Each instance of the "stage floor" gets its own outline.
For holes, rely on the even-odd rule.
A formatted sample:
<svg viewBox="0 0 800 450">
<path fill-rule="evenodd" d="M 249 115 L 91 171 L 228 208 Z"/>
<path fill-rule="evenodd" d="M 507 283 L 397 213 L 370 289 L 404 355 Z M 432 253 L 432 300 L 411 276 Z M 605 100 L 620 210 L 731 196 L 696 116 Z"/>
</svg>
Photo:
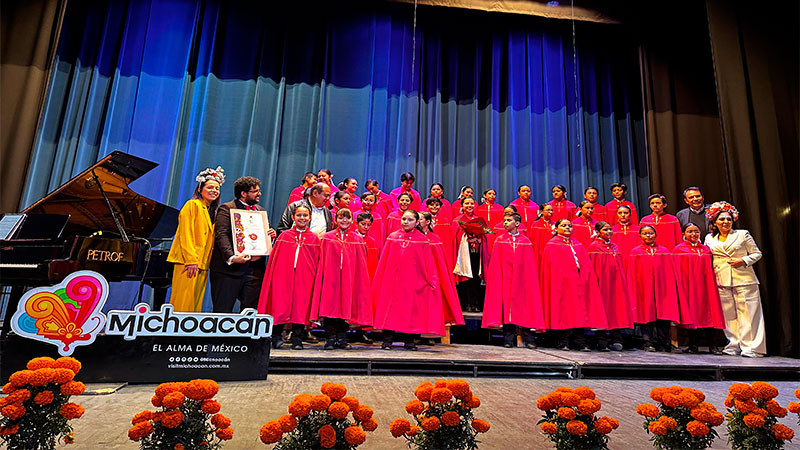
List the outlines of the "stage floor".
<svg viewBox="0 0 800 450">
<path fill-rule="evenodd" d="M 548 348 L 532 350 L 524 348 L 507 349 L 499 346 L 455 344 L 437 344 L 433 346 L 420 346 L 417 352 L 404 350 L 402 344 L 396 343 L 391 351 L 381 350 L 379 344 L 354 344 L 350 350 L 323 350 L 321 344 L 306 345 L 303 351 L 285 349 L 271 350 L 270 373 L 314 374 L 389 375 L 433 375 L 471 377 L 502 377 L 591 379 L 622 378 L 686 380 L 800 380 L 800 360 L 780 357 L 750 358 L 704 354 L 650 353 L 639 350 L 627 350 L 620 352 L 592 352 L 564 351 Z"/>
</svg>

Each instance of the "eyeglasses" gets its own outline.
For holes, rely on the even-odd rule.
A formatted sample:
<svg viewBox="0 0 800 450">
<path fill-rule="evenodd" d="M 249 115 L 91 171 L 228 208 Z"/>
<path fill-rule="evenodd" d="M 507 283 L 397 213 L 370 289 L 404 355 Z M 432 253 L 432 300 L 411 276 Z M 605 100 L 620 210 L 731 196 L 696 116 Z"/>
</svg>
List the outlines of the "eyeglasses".
<svg viewBox="0 0 800 450">
<path fill-rule="evenodd" d="M 261 193 L 261 190 L 260 189 L 257 189 L 253 190 L 249 190 L 248 193 Z"/>
</svg>

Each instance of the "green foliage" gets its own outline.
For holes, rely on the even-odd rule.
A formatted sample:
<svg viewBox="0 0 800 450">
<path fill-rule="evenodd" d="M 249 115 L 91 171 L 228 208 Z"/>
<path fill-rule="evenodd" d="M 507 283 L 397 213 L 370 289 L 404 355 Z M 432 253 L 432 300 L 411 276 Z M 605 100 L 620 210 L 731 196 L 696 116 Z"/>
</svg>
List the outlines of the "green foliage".
<svg viewBox="0 0 800 450">
<path fill-rule="evenodd" d="M 186 398 L 183 405 L 179 409 L 184 415 L 184 419 L 176 428 L 167 428 L 158 421 L 153 421 L 153 433 L 140 439 L 140 450 L 153 450 L 174 449 L 177 444 L 183 445 L 185 450 L 216 450 L 222 448 L 223 444 L 215 435 L 215 427 L 209 423 L 212 414 L 204 413 L 201 409 L 201 402 Z"/>
<path fill-rule="evenodd" d="M 313 410 L 306 416 L 298 419 L 298 424 L 295 429 L 288 433 L 284 434 L 280 441 L 276 444 L 273 450 L 304 450 L 308 449 L 319 450 L 325 449 L 320 444 L 320 437 L 318 433 L 319 429 L 326 425 L 331 425 L 336 432 L 336 445 L 331 449 L 338 450 L 352 450 L 357 447 L 347 444 L 344 436 L 345 430 L 354 423 L 347 418 L 341 419 L 336 419 L 330 416 L 327 411 L 317 411 Z"/>
<path fill-rule="evenodd" d="M 474 419 L 472 410 L 464 406 L 460 400 L 454 398 L 444 404 L 431 404 L 423 414 L 415 417 L 417 424 L 421 428 L 420 416 L 429 417 L 436 417 L 441 421 L 442 414 L 448 411 L 453 411 L 459 414 L 460 420 L 458 426 L 446 426 L 442 424 L 437 430 L 427 431 L 422 429 L 412 437 L 404 436 L 407 440 L 408 447 L 423 450 L 474 450 L 478 448 L 477 431 L 470 425 Z"/>
<path fill-rule="evenodd" d="M 556 409 L 546 410 L 543 418 L 536 424 L 540 425 L 546 422 L 550 422 L 556 425 L 557 429 L 556 433 L 551 434 L 545 433 L 545 437 L 555 444 L 556 450 L 588 449 L 607 450 L 609 437 L 607 434 L 602 434 L 596 431 L 593 426 L 594 415 L 577 415 L 575 419 L 584 422 L 587 426 L 587 433 L 583 436 L 574 435 L 569 432 L 566 425 L 570 420 L 559 417 Z"/>
<path fill-rule="evenodd" d="M 650 439 L 655 449 L 662 450 L 684 449 L 689 450 L 702 450 L 711 447 L 714 441 L 719 435 L 713 427 L 709 426 L 709 433 L 704 436 L 694 436 L 687 431 L 686 424 L 694 420 L 691 414 L 691 410 L 685 406 L 671 407 L 661 404 L 660 408 L 661 414 L 655 418 L 646 418 L 643 427 L 650 435 L 649 424 L 658 421 L 660 417 L 665 416 L 673 419 L 677 422 L 677 426 L 663 435 L 653 434 Z"/>
<path fill-rule="evenodd" d="M 1 417 L 0 422 L 0 428 L 11 428 L 18 425 L 18 431 L 10 435 L 0 436 L 0 441 L 10 450 L 50 450 L 55 449 L 57 442 L 62 439 L 71 439 L 72 428 L 69 424 L 67 419 L 60 414 L 60 408 L 68 402 L 69 397 L 61 393 L 59 385 L 54 383 L 49 383 L 42 386 L 25 386 L 31 393 L 30 398 L 22 403 L 26 410 L 25 415 L 16 420 L 12 420 L 7 417 Z M 45 391 L 51 391 L 54 395 L 53 401 L 46 405 L 37 405 L 34 401 L 35 395 Z"/>
<path fill-rule="evenodd" d="M 727 425 L 728 437 L 728 441 L 733 450 L 779 450 L 784 448 L 784 441 L 777 438 L 770 432 L 770 428 L 778 422 L 777 418 L 771 414 L 764 417 L 765 421 L 764 425 L 756 428 L 752 428 L 746 425 L 744 418 L 747 414 L 738 410 L 734 407 L 728 409 L 729 416 Z M 753 399 L 759 408 L 766 409 L 766 401 L 762 399 Z"/>
</svg>

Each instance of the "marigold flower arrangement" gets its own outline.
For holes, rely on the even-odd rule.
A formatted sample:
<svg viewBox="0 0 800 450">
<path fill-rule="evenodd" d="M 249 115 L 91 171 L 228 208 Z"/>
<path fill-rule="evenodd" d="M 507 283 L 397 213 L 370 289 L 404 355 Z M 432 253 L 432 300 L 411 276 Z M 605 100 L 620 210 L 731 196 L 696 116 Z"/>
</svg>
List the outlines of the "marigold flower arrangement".
<svg viewBox="0 0 800 450">
<path fill-rule="evenodd" d="M 710 447 L 718 436 L 713 427 L 721 425 L 724 421 L 724 416 L 712 405 L 705 401 L 705 396 L 703 392 L 696 389 L 677 386 L 658 387 L 651 390 L 650 398 L 658 403 L 658 406 L 651 404 L 643 404 L 637 405 L 636 412 L 646 418 L 643 427 L 648 433 L 653 435 L 650 439 L 656 449 L 704 449 Z"/>
<path fill-rule="evenodd" d="M 53 449 L 58 439 L 68 444 L 74 442 L 74 438 L 69 420 L 80 418 L 84 413 L 84 407 L 69 401 L 71 396 L 83 394 L 86 385 L 73 379 L 81 368 L 81 363 L 74 358 L 66 357 L 55 359 L 48 357 L 39 357 L 28 361 L 26 370 L 17 371 L 9 377 L 9 382 L 2 387 L 2 392 L 8 396 L 0 398 L 0 440 L 9 450 L 24 449 Z"/>
<path fill-rule="evenodd" d="M 601 402 L 597 399 L 594 391 L 587 387 L 580 387 L 573 389 L 566 387 L 559 387 L 554 391 L 537 399 L 537 407 L 544 412 L 543 417 L 538 423 L 542 431 L 548 439 L 554 443 L 556 449 L 607 449 L 608 434 L 619 426 L 618 420 L 606 416 L 600 417 L 595 414 L 601 409 Z"/>
<path fill-rule="evenodd" d="M 406 412 L 413 416 L 415 424 L 404 418 L 395 419 L 390 425 L 390 433 L 396 438 L 403 436 L 410 448 L 451 450 L 478 449 L 477 435 L 488 431 L 490 427 L 489 423 L 483 420 L 474 418 L 473 410 L 481 405 L 479 397 L 475 396 L 466 381 L 461 379 L 446 380 L 440 379 L 433 383 L 423 382 L 415 390 L 416 399 L 410 401 L 405 405 Z"/>
<path fill-rule="evenodd" d="M 787 406 L 788 411 L 793 413 L 798 414 L 798 425 L 800 425 L 800 402 L 790 402 Z M 796 389 L 794 392 L 795 397 L 799 399 L 800 399 L 800 389 Z"/>
<path fill-rule="evenodd" d="M 727 420 L 728 440 L 734 450 L 756 449 L 763 450 L 783 449 L 785 441 L 790 441 L 794 436 L 794 432 L 786 426 L 778 423 L 778 418 L 784 418 L 788 413 L 787 409 L 780 406 L 774 399 L 778 394 L 778 389 L 769 383 L 761 382 L 755 382 L 751 385 L 743 383 L 735 383 L 730 386 L 725 405 L 728 409 Z"/>
<path fill-rule="evenodd" d="M 196 379 L 189 382 L 173 382 L 163 383 L 156 387 L 155 394 L 151 399 L 152 406 L 162 409 L 158 411 L 147 410 L 137 413 L 131 420 L 132 427 L 128 431 L 128 438 L 139 443 L 142 450 L 166 449 L 183 450 L 192 450 L 196 449 L 209 450 L 221 448 L 224 442 L 233 438 L 233 432 L 230 419 L 220 413 L 221 404 L 212 398 L 219 392 L 219 386 L 214 380 Z"/>
<path fill-rule="evenodd" d="M 344 385 L 327 382 L 320 387 L 321 395 L 298 394 L 288 406 L 288 414 L 264 424 L 260 430 L 261 441 L 266 444 L 276 444 L 274 450 L 335 448 L 351 450 L 366 442 L 366 431 L 373 432 L 378 426 L 377 420 L 373 416 L 373 410 L 368 406 L 360 403 L 358 399 L 352 396 L 347 396 L 347 390 Z M 352 421 L 347 417 L 352 414 Z"/>
</svg>

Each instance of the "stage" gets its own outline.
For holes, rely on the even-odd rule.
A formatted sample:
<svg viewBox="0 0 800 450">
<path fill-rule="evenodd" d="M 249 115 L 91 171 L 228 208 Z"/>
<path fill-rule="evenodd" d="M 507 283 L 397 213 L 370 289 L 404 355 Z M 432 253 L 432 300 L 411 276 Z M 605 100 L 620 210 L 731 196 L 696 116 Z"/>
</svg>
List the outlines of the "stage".
<svg viewBox="0 0 800 450">
<path fill-rule="evenodd" d="M 718 381 L 725 380 L 800 380 L 800 360 L 781 357 L 749 358 L 706 354 L 650 353 L 639 350 L 627 350 L 620 352 L 594 352 L 562 351 L 551 348 L 527 349 L 522 347 L 509 349 L 498 346 L 454 344 L 437 344 L 433 346 L 420 346 L 417 352 L 404 350 L 401 343 L 396 343 L 391 351 L 381 350 L 379 344 L 354 344 L 350 350 L 323 350 L 321 344 L 305 344 L 305 350 L 295 351 L 284 348 L 272 351 L 270 362 L 270 373 L 276 374 L 397 375 L 456 377 L 497 377 L 575 379 L 653 379 Z"/>
</svg>

